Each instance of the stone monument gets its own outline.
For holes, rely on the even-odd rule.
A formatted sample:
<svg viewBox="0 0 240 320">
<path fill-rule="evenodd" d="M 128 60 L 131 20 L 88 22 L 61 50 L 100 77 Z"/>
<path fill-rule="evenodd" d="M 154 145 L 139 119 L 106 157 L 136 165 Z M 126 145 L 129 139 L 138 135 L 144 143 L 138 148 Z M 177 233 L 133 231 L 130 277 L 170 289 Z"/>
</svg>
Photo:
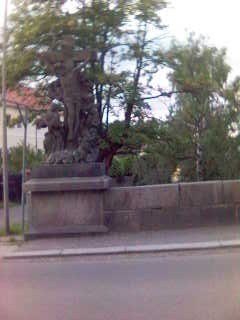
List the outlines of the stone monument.
<svg viewBox="0 0 240 320">
<path fill-rule="evenodd" d="M 45 164 L 33 169 L 31 179 L 23 186 L 27 194 L 27 207 L 29 226 L 29 231 L 25 234 L 25 238 L 85 233 L 106 232 L 107 228 L 103 224 L 104 219 L 103 204 L 103 193 L 109 186 L 110 179 L 105 174 L 105 168 L 103 163 L 98 163 L 99 145 L 98 138 L 99 116 L 97 106 L 94 100 L 93 85 L 82 69 L 88 63 L 96 59 L 96 54 L 91 50 L 79 51 L 74 51 L 74 39 L 67 35 L 60 44 L 60 51 L 41 53 L 40 58 L 54 75 L 58 78 L 48 86 L 49 96 L 53 100 L 50 110 L 43 116 L 35 121 L 37 128 L 47 127 L 44 144 L 46 155 Z"/>
</svg>

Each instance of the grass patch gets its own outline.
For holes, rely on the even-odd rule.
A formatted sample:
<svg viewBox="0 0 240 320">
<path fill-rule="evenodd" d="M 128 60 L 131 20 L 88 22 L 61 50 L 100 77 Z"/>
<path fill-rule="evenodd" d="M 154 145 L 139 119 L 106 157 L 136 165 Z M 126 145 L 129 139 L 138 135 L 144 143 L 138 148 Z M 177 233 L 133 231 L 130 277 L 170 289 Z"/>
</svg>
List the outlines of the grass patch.
<svg viewBox="0 0 240 320">
<path fill-rule="evenodd" d="M 9 208 L 19 206 L 22 204 L 18 202 L 13 202 L 9 201 L 8 206 L 9 204 Z M 0 201 L 0 209 L 4 208 L 3 207 L 3 203 L 4 202 Z"/>
<path fill-rule="evenodd" d="M 10 229 L 10 235 L 21 235 L 22 233 L 22 225 L 20 224 L 15 223 L 17 224 L 11 224 Z M 3 228 L 1 229 L 0 230 L 0 237 L 6 236 L 5 230 Z"/>
</svg>

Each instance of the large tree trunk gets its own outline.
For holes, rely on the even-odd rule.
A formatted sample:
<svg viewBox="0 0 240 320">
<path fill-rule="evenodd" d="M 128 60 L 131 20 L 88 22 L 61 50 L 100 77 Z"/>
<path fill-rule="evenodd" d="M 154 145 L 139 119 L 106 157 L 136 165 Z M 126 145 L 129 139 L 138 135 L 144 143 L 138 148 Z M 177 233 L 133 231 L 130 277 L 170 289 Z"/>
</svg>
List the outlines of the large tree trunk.
<svg viewBox="0 0 240 320">
<path fill-rule="evenodd" d="M 106 172 L 107 174 L 111 166 L 113 158 L 117 153 L 117 151 L 121 148 L 123 144 L 117 143 L 112 143 L 110 142 L 108 147 L 100 151 L 100 155 L 99 156 L 98 161 L 106 163 L 105 164 Z"/>
<path fill-rule="evenodd" d="M 203 179 L 203 153 L 202 146 L 200 142 L 200 132 L 199 128 L 197 128 L 196 137 L 196 175 L 197 181 L 202 181 Z"/>
<path fill-rule="evenodd" d="M 196 150 L 196 169 L 197 181 L 202 181 L 203 179 L 203 156 L 202 147 L 200 143 L 197 143 Z"/>
</svg>

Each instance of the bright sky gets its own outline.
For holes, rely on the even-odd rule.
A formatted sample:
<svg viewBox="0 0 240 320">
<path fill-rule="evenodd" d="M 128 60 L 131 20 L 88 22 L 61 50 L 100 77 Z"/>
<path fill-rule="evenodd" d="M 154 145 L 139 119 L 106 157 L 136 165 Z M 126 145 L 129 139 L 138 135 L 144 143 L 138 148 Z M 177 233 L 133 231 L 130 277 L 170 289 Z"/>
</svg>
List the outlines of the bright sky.
<svg viewBox="0 0 240 320">
<path fill-rule="evenodd" d="M 209 45 L 213 45 L 219 47 L 227 47 L 227 52 L 228 62 L 232 68 L 231 78 L 237 75 L 240 75 L 240 43 L 239 39 L 240 21 L 240 0 L 227 0 L 229 1 L 219 0 L 169 0 L 170 4 L 168 9 L 164 10 L 162 16 L 164 24 L 168 25 L 168 35 L 174 37 L 180 40 L 185 40 L 189 32 L 194 32 L 197 34 L 201 34 L 207 37 Z M 4 1 L 0 0 L 0 10 L 1 18 L 0 22 L 2 26 Z M 157 104 L 157 100 L 153 105 Z"/>
<path fill-rule="evenodd" d="M 194 32 L 197 34 L 202 34 L 209 38 L 209 44 L 219 47 L 226 47 L 228 54 L 228 62 L 232 68 L 232 73 L 234 76 L 240 74 L 240 44 L 239 40 L 240 20 L 239 16 L 240 14 L 240 0 L 230 0 L 226 1 L 222 0 L 169 0 L 171 3 L 169 7 L 163 14 L 163 20 L 165 24 L 169 26 L 169 34 L 174 36 L 179 40 L 184 40 L 189 32 Z"/>
<path fill-rule="evenodd" d="M 239 15 L 240 15 L 240 0 L 227 0 L 229 1 L 219 0 L 169 0 L 170 3 L 169 8 L 163 11 L 163 20 L 165 24 L 169 26 L 168 30 L 170 36 L 174 36 L 179 40 L 184 40 L 189 32 L 193 31 L 197 34 L 203 34 L 209 38 L 209 44 L 219 47 L 226 47 L 228 52 L 228 61 L 233 70 L 233 75 L 240 74 L 240 43 L 239 39 L 240 21 Z M 0 22 L 2 27 L 2 21 L 4 10 L 4 0 L 0 0 L 0 13 L 1 17 Z M 11 0 L 8 0 L 10 5 Z"/>
</svg>

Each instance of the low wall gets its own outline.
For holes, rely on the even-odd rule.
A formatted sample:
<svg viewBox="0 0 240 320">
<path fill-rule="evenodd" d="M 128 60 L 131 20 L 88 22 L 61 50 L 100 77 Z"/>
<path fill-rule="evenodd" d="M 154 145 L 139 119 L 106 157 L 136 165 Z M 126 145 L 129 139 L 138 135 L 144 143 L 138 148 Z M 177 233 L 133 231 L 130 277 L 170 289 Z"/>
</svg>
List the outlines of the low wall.
<svg viewBox="0 0 240 320">
<path fill-rule="evenodd" d="M 173 184 L 131 187 L 114 187 L 105 192 L 104 199 L 105 224 L 110 230 L 119 231 L 128 231 L 151 230 L 164 228 L 168 228 L 205 225 L 227 223 L 234 223 L 238 222 L 238 208 L 240 205 L 240 180 L 229 180 L 227 181 L 215 181 Z"/>
</svg>

